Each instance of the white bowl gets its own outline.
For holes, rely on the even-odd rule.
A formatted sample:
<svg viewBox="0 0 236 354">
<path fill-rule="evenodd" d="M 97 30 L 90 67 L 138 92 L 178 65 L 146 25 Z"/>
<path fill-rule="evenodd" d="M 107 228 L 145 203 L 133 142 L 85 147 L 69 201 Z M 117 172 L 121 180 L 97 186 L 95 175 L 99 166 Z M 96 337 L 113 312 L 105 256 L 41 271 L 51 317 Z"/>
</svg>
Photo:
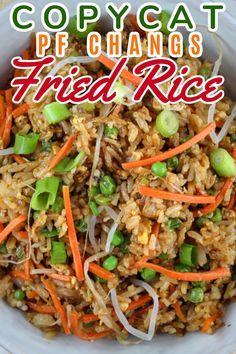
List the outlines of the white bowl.
<svg viewBox="0 0 236 354">
<path fill-rule="evenodd" d="M 190 333 L 181 338 L 175 336 L 165 335 L 159 335 L 151 342 L 147 342 L 143 343 L 138 346 L 120 346 L 116 341 L 105 340 L 93 343 L 81 341 L 75 337 L 62 335 L 52 340 L 48 341 L 42 337 L 42 333 L 27 322 L 23 314 L 15 309 L 11 308 L 2 301 L 0 305 L 0 354 L 5 354 L 9 352 L 13 354 L 49 354 L 53 353 L 62 354 L 68 353 L 69 354 L 85 354 L 89 351 L 90 354 L 118 354 L 121 350 L 125 354 L 134 354 L 143 351 L 147 353 L 168 354 L 199 354 L 203 353 L 210 354 L 232 354 L 236 352 L 236 341 L 235 337 L 236 329 L 236 309 L 232 303 L 227 309 L 225 317 L 225 327 L 219 330 L 215 334 L 211 336 L 198 333 Z M 232 97 L 236 98 L 236 89 L 234 88 L 236 80 L 235 60 L 236 56 L 235 36 L 236 22 L 236 10 L 235 1 L 227 0 L 225 3 L 227 7 L 227 11 L 220 15 L 218 34 L 225 40 L 224 47 L 224 57 L 221 71 L 226 79 L 226 85 Z M 29 34 L 25 33 L 20 33 L 11 28 L 9 21 L 9 15 L 11 7 L 0 12 L 0 32 L 1 36 L 0 47 L 0 86 L 3 87 L 11 70 L 10 61 L 13 56 L 20 53 L 27 47 L 27 43 L 29 39 Z M 195 0 L 186 1 L 197 24 L 206 25 L 206 15 L 199 11 L 199 2 Z M 203 55 L 211 60 L 216 59 L 216 52 L 214 49 L 214 44 L 208 35 L 204 33 L 204 45 L 206 49 Z M 36 31 L 42 29 L 40 22 L 40 11 L 45 4 L 49 3 L 49 0 L 30 0 L 36 7 L 36 12 L 33 18 L 36 23 Z M 66 5 L 72 15 L 76 12 L 76 0 L 57 1 Z M 177 2 L 174 0 L 169 1 L 159 0 L 158 2 L 163 8 L 169 10 L 173 9 Z M 130 0 L 134 12 L 136 12 L 138 6 L 146 1 L 139 0 Z M 105 1 L 101 0 L 93 0 L 100 5 L 104 14 Z M 117 5 L 124 3 L 119 0 L 112 1 Z"/>
</svg>

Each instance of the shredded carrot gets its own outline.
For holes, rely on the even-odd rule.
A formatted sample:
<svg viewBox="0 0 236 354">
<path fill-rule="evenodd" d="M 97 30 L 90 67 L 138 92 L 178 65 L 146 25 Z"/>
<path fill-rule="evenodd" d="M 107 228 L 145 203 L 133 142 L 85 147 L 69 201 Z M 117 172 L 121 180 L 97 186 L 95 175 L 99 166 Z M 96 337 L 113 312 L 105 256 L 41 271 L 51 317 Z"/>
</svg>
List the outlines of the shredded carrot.
<svg viewBox="0 0 236 354">
<path fill-rule="evenodd" d="M 99 316 L 94 314 L 86 314 L 82 316 L 82 322 L 85 323 L 89 323 L 94 322 L 99 320 Z"/>
<path fill-rule="evenodd" d="M 3 224 L 1 222 L 0 224 L 0 232 L 2 232 L 4 228 Z"/>
<path fill-rule="evenodd" d="M 25 281 L 29 281 L 29 278 L 25 271 L 26 270 L 13 270 L 9 273 L 11 277 Z"/>
<path fill-rule="evenodd" d="M 73 311 L 71 314 L 71 319 L 70 317 L 71 323 L 71 325 L 72 333 L 80 338 L 80 339 L 90 341 L 94 340 L 98 340 L 105 337 L 109 336 L 113 333 L 112 332 L 111 330 L 107 330 L 99 333 L 94 331 L 92 332 L 87 332 L 83 331 L 80 327 L 80 323 L 78 321 L 78 315 L 77 313 Z"/>
<path fill-rule="evenodd" d="M 4 130 L 6 116 L 5 107 L 5 103 L 4 96 L 0 95 L 0 136 L 2 137 Z"/>
<path fill-rule="evenodd" d="M 212 122 L 206 126 L 201 132 L 197 134 L 186 142 L 174 148 L 163 153 L 161 153 L 155 156 L 141 160 L 124 163 L 122 165 L 123 169 L 129 169 L 150 165 L 158 161 L 162 161 L 177 155 L 188 149 L 195 144 L 202 140 L 214 130 L 215 130 L 215 124 L 216 123 Z"/>
<path fill-rule="evenodd" d="M 27 218 L 26 216 L 22 215 L 19 216 L 11 221 L 0 233 L 0 244 L 4 241 L 11 232 L 23 223 Z"/>
<path fill-rule="evenodd" d="M 17 234 L 18 237 L 22 239 L 28 239 L 28 232 L 26 231 L 19 231 Z"/>
<path fill-rule="evenodd" d="M 41 279 L 46 289 L 49 293 L 51 297 L 55 308 L 60 317 L 62 325 L 66 334 L 68 335 L 71 333 L 69 327 L 68 328 L 67 317 L 66 312 L 58 297 L 57 296 L 54 286 L 48 281 L 46 280 L 42 277 Z"/>
<path fill-rule="evenodd" d="M 30 55 L 28 51 L 29 50 L 25 50 L 22 52 L 22 56 L 23 60 L 29 60 L 30 59 Z"/>
<path fill-rule="evenodd" d="M 205 207 L 201 209 L 199 209 L 193 212 L 193 216 L 196 217 L 200 215 L 205 215 L 212 212 L 220 205 L 223 200 L 228 189 L 231 188 L 232 185 L 234 180 L 233 178 L 227 178 L 222 188 L 218 194 L 215 198 L 215 203 L 208 205 Z"/>
<path fill-rule="evenodd" d="M 153 225 L 152 230 L 152 234 L 156 236 L 157 237 L 159 233 L 160 229 L 160 223 L 157 222 Z"/>
<path fill-rule="evenodd" d="M 123 69 L 121 73 L 121 77 L 122 77 L 137 86 L 142 82 L 142 78 L 136 76 L 132 74 L 132 73 L 125 69 Z M 107 67 L 111 70 L 115 67 L 117 63 L 113 61 L 113 60 L 102 54 L 97 58 L 98 61 Z"/>
<path fill-rule="evenodd" d="M 234 210 L 236 202 L 236 193 L 232 193 L 229 203 L 227 207 L 227 209 L 232 210 Z"/>
<path fill-rule="evenodd" d="M 19 155 L 13 154 L 12 157 L 14 158 L 15 162 L 19 163 L 17 164 L 22 164 L 27 163 L 27 161 Z"/>
<path fill-rule="evenodd" d="M 219 121 L 215 121 L 217 129 L 218 128 L 222 128 L 225 122 L 224 120 L 217 120 Z"/>
<path fill-rule="evenodd" d="M 26 290 L 26 295 L 28 299 L 34 299 L 38 297 L 38 296 L 37 292 L 36 292 L 32 290 L 28 290 L 27 292 Z"/>
<path fill-rule="evenodd" d="M 206 204 L 215 203 L 215 197 L 213 196 L 201 196 L 185 194 L 175 193 L 170 192 L 152 188 L 143 185 L 139 185 L 138 188 L 139 193 L 142 195 L 150 197 L 157 198 L 165 200 L 170 200 L 180 202 L 190 203 L 197 204 Z"/>
<path fill-rule="evenodd" d="M 3 133 L 3 139 L 4 147 L 6 147 L 9 145 L 10 141 L 10 137 L 12 126 L 12 112 L 13 108 L 12 97 L 13 92 L 12 89 L 8 89 L 5 93 L 6 105 L 6 120 Z"/>
<path fill-rule="evenodd" d="M 145 35 L 145 31 L 143 30 L 138 26 L 137 19 L 136 15 L 132 14 L 131 13 L 128 17 L 129 20 L 131 25 L 132 25 L 135 30 L 136 31 L 137 31 L 143 36 Z"/>
<path fill-rule="evenodd" d="M 52 279 L 57 280 L 64 282 L 71 282 L 72 278 L 71 276 L 65 275 L 54 273 L 50 273 L 46 275 Z"/>
<path fill-rule="evenodd" d="M 26 103 L 23 104 L 15 109 L 13 110 L 12 114 L 14 118 L 16 118 L 20 116 L 21 115 L 26 114 L 24 113 L 28 112 L 29 108 L 29 105 Z"/>
<path fill-rule="evenodd" d="M 202 327 L 202 331 L 203 333 L 207 333 L 213 323 L 224 314 L 220 311 L 217 311 L 216 313 L 204 320 Z"/>
<path fill-rule="evenodd" d="M 175 310 L 175 311 L 177 315 L 180 319 L 183 322 L 187 322 L 187 320 L 183 312 L 182 311 L 182 310 L 178 301 L 176 303 L 172 305 Z"/>
<path fill-rule="evenodd" d="M 79 246 L 76 234 L 74 223 L 71 206 L 69 187 L 67 186 L 63 186 L 63 193 L 64 203 L 66 211 L 66 216 L 68 228 L 68 233 L 70 244 L 75 266 L 75 270 L 76 276 L 79 281 L 82 281 L 84 278 L 82 261 L 80 253 Z"/>
<path fill-rule="evenodd" d="M 94 263 L 90 263 L 89 266 L 89 271 L 94 274 L 102 278 L 107 280 L 111 280 L 114 279 L 115 276 L 116 275 L 99 266 L 98 264 Z"/>
<path fill-rule="evenodd" d="M 52 315 L 56 313 L 56 311 L 54 307 L 49 305 L 41 304 L 36 304 L 29 302 L 28 305 L 30 308 L 36 312 L 44 314 L 52 314 Z"/>
<path fill-rule="evenodd" d="M 231 156 L 232 154 L 232 156 L 236 161 L 236 148 L 233 148 L 232 151 Z"/>
<path fill-rule="evenodd" d="M 141 307 L 146 304 L 152 300 L 152 297 L 149 295 L 145 295 L 143 296 L 142 296 L 138 299 L 131 302 L 128 307 L 126 311 L 131 311 L 140 307 Z"/>
<path fill-rule="evenodd" d="M 217 268 L 216 269 L 204 272 L 179 272 L 169 269 L 163 267 L 152 263 L 147 262 L 143 262 L 138 264 L 138 268 L 148 268 L 152 269 L 169 277 L 173 279 L 187 281 L 208 281 L 218 279 L 224 277 L 229 277 L 231 274 L 229 269 L 225 267 Z"/>
<path fill-rule="evenodd" d="M 48 168 L 48 172 L 49 171 L 55 167 L 62 159 L 66 157 L 66 156 L 70 151 L 73 144 L 76 138 L 76 135 L 71 135 L 65 144 L 53 158 Z"/>
</svg>

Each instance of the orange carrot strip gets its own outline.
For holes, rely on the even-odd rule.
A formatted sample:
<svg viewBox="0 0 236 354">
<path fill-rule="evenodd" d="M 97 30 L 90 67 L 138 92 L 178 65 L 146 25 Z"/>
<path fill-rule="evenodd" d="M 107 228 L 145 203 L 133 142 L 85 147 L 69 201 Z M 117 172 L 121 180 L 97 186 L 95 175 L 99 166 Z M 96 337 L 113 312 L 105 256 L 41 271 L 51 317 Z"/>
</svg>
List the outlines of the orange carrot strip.
<svg viewBox="0 0 236 354">
<path fill-rule="evenodd" d="M 141 263 L 143 264 L 138 263 L 138 268 L 148 268 L 152 269 L 169 277 L 173 279 L 187 281 L 208 281 L 218 279 L 224 277 L 229 277 L 231 274 L 229 269 L 225 267 L 217 268 L 216 269 L 204 272 L 177 272 L 173 270 L 165 268 L 161 266 L 152 263 L 146 262 Z"/>
<path fill-rule="evenodd" d="M 116 275 L 99 266 L 98 264 L 94 263 L 90 263 L 89 266 L 89 271 L 94 274 L 102 278 L 107 280 L 111 280 L 114 279 L 115 276 Z"/>
<path fill-rule="evenodd" d="M 149 295 L 145 295 L 143 296 L 142 296 L 138 299 L 131 302 L 128 307 L 126 311 L 131 311 L 140 307 L 141 307 L 146 304 L 152 300 L 152 297 Z"/>
<path fill-rule="evenodd" d="M 215 121 L 217 129 L 218 128 L 222 128 L 225 122 L 224 120 L 217 120 L 219 121 Z"/>
<path fill-rule="evenodd" d="M 1 222 L 0 224 L 0 232 L 2 232 L 4 228 L 3 224 Z"/>
<path fill-rule="evenodd" d="M 59 299 L 57 296 L 54 286 L 48 281 L 46 280 L 43 277 L 41 278 L 42 282 L 49 293 L 51 297 L 55 308 L 60 317 L 62 325 L 66 334 L 68 335 L 71 333 L 69 327 L 68 328 L 67 317 L 66 312 Z"/>
<path fill-rule="evenodd" d="M 42 304 L 38 304 L 30 303 L 29 301 L 28 305 L 30 308 L 36 312 L 44 314 L 52 314 L 52 315 L 56 313 L 56 311 L 54 307 L 49 305 Z"/>
<path fill-rule="evenodd" d="M 2 136 L 4 131 L 5 123 L 5 118 L 6 120 L 5 114 L 6 116 L 5 107 L 5 101 L 3 96 L 1 94 L 0 97 L 0 136 Z"/>
<path fill-rule="evenodd" d="M 215 130 L 215 124 L 216 123 L 212 122 L 206 126 L 201 132 L 197 134 L 186 142 L 174 148 L 163 153 L 161 153 L 155 156 L 141 160 L 124 163 L 122 165 L 123 169 L 129 169 L 150 165 L 158 161 L 162 161 L 177 155 L 188 149 L 195 144 L 202 140 L 214 130 Z"/>
<path fill-rule="evenodd" d="M 99 320 L 99 316 L 94 314 L 86 314 L 82 316 L 82 322 L 85 323 L 89 323 L 94 322 Z"/>
<path fill-rule="evenodd" d="M 19 163 L 17 164 L 22 164 L 27 163 L 27 161 L 19 155 L 13 154 L 12 157 L 14 158 L 15 162 Z"/>
<path fill-rule="evenodd" d="M 101 332 L 98 333 L 94 331 L 92 332 L 86 332 L 81 329 L 80 330 L 80 325 L 78 322 L 78 314 L 72 311 L 70 321 L 71 319 L 71 325 L 72 333 L 80 338 L 80 339 L 90 341 L 94 340 L 98 340 L 100 339 L 108 336 L 111 335 L 112 331 L 110 330 L 108 330 Z"/>
<path fill-rule="evenodd" d="M 70 245 L 74 261 L 75 266 L 75 270 L 76 276 L 79 281 L 82 281 L 84 278 L 82 260 L 80 253 L 78 240 L 77 239 L 74 223 L 72 212 L 70 197 L 69 187 L 67 186 L 63 186 L 63 193 L 64 203 L 66 211 L 66 216 L 68 227 L 68 233 Z"/>
<path fill-rule="evenodd" d="M 213 323 L 224 314 L 220 311 L 217 312 L 205 320 L 204 321 L 202 327 L 202 332 L 204 333 L 208 332 L 208 331 L 210 328 L 212 324 Z"/>
<path fill-rule="evenodd" d="M 28 239 L 28 232 L 26 231 L 19 231 L 17 234 L 18 237 L 22 239 Z"/>
<path fill-rule="evenodd" d="M 131 24 L 135 30 L 136 31 L 137 31 L 143 36 L 145 35 L 145 31 L 143 30 L 138 26 L 137 19 L 136 15 L 132 14 L 131 13 L 128 17 L 129 20 Z"/>
<path fill-rule="evenodd" d="M 156 222 L 153 226 L 152 230 L 152 234 L 156 236 L 157 237 L 159 233 L 160 229 L 160 224 Z"/>
<path fill-rule="evenodd" d="M 182 311 L 182 310 L 178 301 L 176 303 L 172 305 L 175 310 L 175 311 L 177 315 L 180 319 L 183 322 L 187 322 L 187 320 L 183 312 Z"/>
<path fill-rule="evenodd" d="M 26 216 L 22 215 L 19 216 L 11 221 L 0 233 L 0 244 L 4 241 L 11 232 L 23 223 L 27 218 Z"/>
<path fill-rule="evenodd" d="M 36 292 L 32 290 L 28 290 L 27 292 L 26 290 L 26 295 L 28 299 L 34 299 L 38 297 L 38 296 L 37 292 Z"/>
<path fill-rule="evenodd" d="M 236 161 L 236 148 L 233 148 L 232 151 L 232 156 Z"/>
<path fill-rule="evenodd" d="M 61 281 L 66 282 L 71 282 L 72 278 L 71 276 L 65 275 L 54 273 L 50 273 L 46 275 L 48 276 L 48 277 L 52 279 Z"/>
<path fill-rule="evenodd" d="M 142 78 L 138 77 L 137 77 L 127 70 L 125 69 L 123 69 L 121 73 L 121 77 L 122 77 L 137 86 L 142 82 Z M 113 61 L 113 60 L 102 54 L 97 58 L 98 61 L 107 67 L 111 70 L 115 67 L 117 63 Z"/>
<path fill-rule="evenodd" d="M 21 115 L 26 114 L 24 113 L 28 112 L 29 108 L 29 105 L 26 103 L 23 104 L 15 109 L 14 109 L 12 113 L 14 118 L 16 118 L 20 116 Z"/>
<path fill-rule="evenodd" d="M 66 156 L 70 151 L 73 144 L 76 138 L 76 135 L 71 135 L 65 144 L 53 158 L 48 168 L 48 172 L 49 171 L 55 167 L 62 159 L 66 157 Z"/>
<path fill-rule="evenodd" d="M 28 50 L 24 50 L 22 53 L 22 56 L 23 60 L 29 60 L 30 58 L 30 56 Z"/>
<path fill-rule="evenodd" d="M 4 147 L 6 147 L 9 145 L 10 141 L 10 137 L 12 126 L 12 112 L 13 108 L 12 99 L 12 89 L 8 89 L 5 93 L 6 103 L 6 120 L 4 129 L 3 134 L 3 139 Z"/>
<path fill-rule="evenodd" d="M 190 203 L 197 204 L 207 204 L 214 203 L 215 201 L 215 197 L 213 196 L 201 196 L 185 194 L 175 193 L 170 192 L 152 188 L 144 186 L 145 185 L 139 185 L 138 188 L 140 194 L 145 196 L 162 199 L 165 200 L 170 200 L 180 202 Z"/>
<path fill-rule="evenodd" d="M 14 278 L 23 280 L 24 281 L 29 281 L 29 279 L 25 272 L 25 270 L 13 270 L 9 273 L 10 275 L 10 276 Z"/>
<path fill-rule="evenodd" d="M 228 178 L 225 182 L 221 190 L 215 198 L 215 203 L 214 203 L 205 207 L 201 209 L 199 209 L 193 212 L 193 216 L 196 217 L 200 215 L 205 215 L 212 212 L 220 205 L 223 200 L 228 189 L 231 188 L 232 185 L 234 180 L 233 178 Z"/>
<path fill-rule="evenodd" d="M 234 209 L 236 202 L 236 193 L 232 193 L 229 203 L 227 207 L 227 209 L 231 210 L 235 210 Z"/>
</svg>

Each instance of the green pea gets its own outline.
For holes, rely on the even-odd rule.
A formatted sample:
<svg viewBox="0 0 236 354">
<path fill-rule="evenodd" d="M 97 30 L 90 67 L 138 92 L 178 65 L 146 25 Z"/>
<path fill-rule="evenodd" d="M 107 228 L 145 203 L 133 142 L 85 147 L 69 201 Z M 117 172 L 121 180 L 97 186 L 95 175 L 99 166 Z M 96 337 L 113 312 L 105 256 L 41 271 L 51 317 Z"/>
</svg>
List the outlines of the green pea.
<svg viewBox="0 0 236 354">
<path fill-rule="evenodd" d="M 140 181 L 140 184 L 145 185 L 147 185 L 149 182 L 148 178 L 145 176 L 143 176 Z"/>
<path fill-rule="evenodd" d="M 200 287 L 195 287 L 191 289 L 188 294 L 188 298 L 190 302 L 195 303 L 201 303 L 204 299 L 204 290 Z"/>
<path fill-rule="evenodd" d="M 147 268 L 143 268 L 140 272 L 140 274 L 143 279 L 143 280 L 148 281 L 149 281 L 155 278 L 156 274 L 156 273 L 157 272 L 152 269 Z"/>
<path fill-rule="evenodd" d="M 199 217 L 195 219 L 195 223 L 197 227 L 198 228 L 202 228 L 207 221 L 210 220 L 205 216 L 201 216 L 203 217 Z"/>
<path fill-rule="evenodd" d="M 230 137 L 231 142 L 236 142 L 236 134 L 231 134 Z"/>
<path fill-rule="evenodd" d="M 170 111 L 164 110 L 157 116 L 156 121 L 156 128 L 157 130 L 163 137 L 168 138 L 175 134 L 178 131 L 179 127 L 179 120 L 177 115 L 174 111 Z"/>
<path fill-rule="evenodd" d="M 168 228 L 171 230 L 173 230 L 179 228 L 182 223 L 182 221 L 180 219 L 176 218 L 170 218 L 167 223 Z"/>
<path fill-rule="evenodd" d="M 111 198 L 109 197 L 107 197 L 101 194 L 99 194 L 95 196 L 94 199 L 97 204 L 101 206 L 108 205 L 111 203 Z"/>
<path fill-rule="evenodd" d="M 217 223 L 222 221 L 222 217 L 221 210 L 218 208 L 217 207 L 214 211 L 213 215 L 211 219 L 212 221 Z"/>
<path fill-rule="evenodd" d="M 210 155 L 210 163 L 212 168 L 214 169 L 218 176 L 225 177 L 231 177 L 236 176 L 236 166 L 235 161 L 232 157 L 228 152 L 228 151 L 222 148 L 216 148 Z"/>
<path fill-rule="evenodd" d="M 118 230 L 113 234 L 113 238 L 111 244 L 114 246 L 120 246 L 124 241 L 124 236 L 121 231 Z"/>
<path fill-rule="evenodd" d="M 206 81 L 209 77 L 210 79 L 211 73 L 211 71 L 207 68 L 201 68 L 199 72 L 199 75 L 203 76 L 205 79 Z"/>
<path fill-rule="evenodd" d="M 81 220 L 76 220 L 74 224 L 75 224 L 76 231 L 77 229 L 78 231 L 83 233 L 87 232 L 87 224 L 84 219 L 79 219 Z"/>
<path fill-rule="evenodd" d="M 13 296 L 15 300 L 19 301 L 23 301 L 25 298 L 25 292 L 19 289 L 15 291 Z"/>
<path fill-rule="evenodd" d="M 104 269 L 109 270 L 107 271 L 111 271 L 115 269 L 116 269 L 116 268 L 118 264 L 118 258 L 115 256 L 111 256 L 107 258 L 106 258 L 103 263 L 102 265 Z"/>
<path fill-rule="evenodd" d="M 168 159 L 166 163 L 167 164 L 167 168 L 170 170 L 174 170 L 178 167 L 179 163 L 178 157 L 177 156 L 173 156 L 173 157 Z"/>
<path fill-rule="evenodd" d="M 103 195 L 108 196 L 114 194 L 116 190 L 116 183 L 112 177 L 108 176 L 103 176 L 101 179 L 99 184 L 101 192 Z"/>
<path fill-rule="evenodd" d="M 191 272 L 192 270 L 193 269 L 189 266 L 181 264 L 176 264 L 175 266 L 175 270 L 178 272 Z"/>
<path fill-rule="evenodd" d="M 151 167 L 151 171 L 156 175 L 160 177 L 166 177 L 167 173 L 167 170 L 166 163 L 161 162 L 158 162 L 154 163 Z"/>
<path fill-rule="evenodd" d="M 119 132 L 118 128 L 114 127 L 110 127 L 107 125 L 105 125 L 104 131 L 104 135 L 109 138 L 113 139 L 117 139 L 118 134 Z"/>
</svg>

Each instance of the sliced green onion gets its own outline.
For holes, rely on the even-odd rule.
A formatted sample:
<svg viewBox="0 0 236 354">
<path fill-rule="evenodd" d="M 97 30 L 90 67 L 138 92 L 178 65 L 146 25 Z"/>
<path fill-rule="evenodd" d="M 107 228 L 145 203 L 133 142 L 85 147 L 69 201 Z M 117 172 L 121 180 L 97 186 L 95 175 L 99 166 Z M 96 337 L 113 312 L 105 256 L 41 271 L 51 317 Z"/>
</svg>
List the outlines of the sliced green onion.
<svg viewBox="0 0 236 354">
<path fill-rule="evenodd" d="M 40 211 L 42 210 L 46 210 L 55 203 L 60 182 L 60 180 L 56 177 L 47 177 L 43 179 L 36 182 L 36 190 L 33 195 L 31 201 L 31 208 L 34 210 Z"/>
<path fill-rule="evenodd" d="M 113 236 L 111 244 L 114 246 L 119 246 L 124 243 L 124 236 L 121 231 L 117 230 L 113 235 Z"/>
<path fill-rule="evenodd" d="M 182 140 L 181 142 L 184 143 L 191 139 L 192 137 L 192 135 L 188 134 L 190 135 L 185 136 Z"/>
<path fill-rule="evenodd" d="M 157 116 L 156 121 L 156 128 L 157 130 L 163 137 L 168 138 L 175 134 L 178 131 L 179 127 L 179 120 L 177 115 L 174 111 L 170 111 L 164 110 Z"/>
<path fill-rule="evenodd" d="M 50 141 L 42 140 L 41 144 L 42 144 L 41 148 L 41 152 L 51 152 L 52 148 L 52 142 L 49 140 Z"/>
<path fill-rule="evenodd" d="M 115 96 L 114 102 L 118 104 L 122 104 L 125 103 L 125 98 L 129 97 L 133 93 L 131 89 L 124 85 L 119 81 L 114 84 L 113 88 L 116 93 L 116 98 Z"/>
<path fill-rule="evenodd" d="M 176 264 L 175 266 L 175 270 L 178 272 L 191 272 L 192 270 L 193 269 L 189 266 L 181 264 Z"/>
<path fill-rule="evenodd" d="M 100 194 L 100 190 L 99 186 L 92 186 L 88 192 L 88 194 L 90 198 L 94 198 L 96 195 Z"/>
<path fill-rule="evenodd" d="M 95 104 L 93 103 L 87 102 L 83 102 L 85 103 L 81 104 L 81 109 L 82 107 L 83 111 L 91 113 L 92 112 L 95 110 Z"/>
<path fill-rule="evenodd" d="M 66 105 L 58 103 L 59 102 L 53 102 L 53 103 L 46 105 L 43 110 L 43 114 L 49 124 L 55 124 L 60 122 L 70 117 L 71 115 L 71 113 L 66 106 Z"/>
<path fill-rule="evenodd" d="M 190 302 L 195 303 L 199 303 L 203 302 L 204 298 L 204 290 L 200 287 L 195 287 L 191 289 L 188 294 L 188 298 Z"/>
<path fill-rule="evenodd" d="M 121 244 L 120 244 L 119 248 L 122 253 L 125 254 L 129 253 L 129 246 L 131 242 L 130 239 L 130 237 L 126 235 L 126 236 L 123 243 Z"/>
<path fill-rule="evenodd" d="M 0 246 L 0 254 L 7 254 L 8 252 L 6 245 L 6 241 L 3 241 Z"/>
<path fill-rule="evenodd" d="M 106 258 L 103 263 L 102 265 L 104 269 L 109 270 L 107 271 L 111 271 L 115 269 L 116 269 L 116 268 L 118 264 L 118 258 L 115 256 L 111 256 L 107 258 Z"/>
<path fill-rule="evenodd" d="M 232 157 L 228 152 L 228 151 L 222 148 L 216 148 L 210 155 L 210 163 L 212 168 L 214 169 L 218 176 L 225 177 L 231 177 L 236 176 L 236 166 L 235 161 Z"/>
<path fill-rule="evenodd" d="M 64 201 L 62 197 L 58 196 L 57 196 L 55 201 L 51 208 L 51 211 L 54 213 L 61 213 L 62 209 L 63 211 L 64 205 Z"/>
<path fill-rule="evenodd" d="M 167 223 L 168 228 L 171 230 L 173 230 L 179 228 L 182 223 L 182 221 L 180 219 L 176 218 L 170 218 Z"/>
<path fill-rule="evenodd" d="M 169 259 L 168 253 L 161 253 L 158 257 L 159 259 L 164 260 L 168 260 L 168 257 Z"/>
<path fill-rule="evenodd" d="M 180 248 L 179 257 L 181 264 L 189 266 L 195 266 L 197 263 L 197 255 L 198 257 L 197 251 L 197 247 L 193 245 L 185 243 L 183 243 Z"/>
<path fill-rule="evenodd" d="M 117 128 L 113 126 L 114 127 L 110 127 L 107 125 L 105 125 L 104 130 L 104 135 L 109 138 L 112 139 L 117 139 L 118 134 L 119 132 L 118 128 Z"/>
<path fill-rule="evenodd" d="M 174 157 L 170 158 L 166 161 L 167 168 L 171 170 L 175 170 L 178 167 L 179 161 L 177 156 L 172 156 Z"/>
<path fill-rule="evenodd" d="M 58 236 L 59 235 L 59 231 L 55 228 L 50 231 L 49 232 L 48 228 L 45 228 L 41 230 L 40 233 L 42 235 L 46 237 L 50 237 L 49 238 Z"/>
<path fill-rule="evenodd" d="M 75 226 L 76 230 L 77 230 L 83 233 L 87 232 L 87 223 L 83 220 L 85 219 L 79 219 L 81 220 L 76 220 L 74 224 L 75 224 Z"/>
<path fill-rule="evenodd" d="M 98 276 L 95 276 L 95 279 L 100 283 L 107 283 L 107 280 Z"/>
<path fill-rule="evenodd" d="M 205 216 L 201 216 L 203 217 L 196 218 L 195 222 L 197 227 L 200 228 L 202 228 L 205 223 L 209 220 L 209 218 Z"/>
<path fill-rule="evenodd" d="M 33 216 L 34 221 L 36 221 L 40 216 L 41 212 L 39 211 L 34 211 Z"/>
<path fill-rule="evenodd" d="M 15 300 L 19 301 L 23 301 L 25 298 L 25 292 L 20 289 L 19 289 L 15 291 L 13 296 Z"/>
<path fill-rule="evenodd" d="M 156 175 L 163 178 L 166 177 L 167 173 L 167 170 L 166 163 L 160 162 L 155 162 L 151 167 L 151 171 Z"/>
<path fill-rule="evenodd" d="M 65 244 L 64 242 L 53 241 L 52 244 L 51 259 L 51 263 L 54 264 L 65 264 L 67 261 L 67 255 L 66 251 Z"/>
<path fill-rule="evenodd" d="M 99 211 L 97 205 L 94 201 L 90 201 L 88 204 L 91 210 L 93 215 L 97 216 L 99 215 Z"/>
<path fill-rule="evenodd" d="M 111 202 L 111 198 L 109 197 L 107 197 L 101 194 L 99 194 L 95 196 L 94 199 L 94 200 L 96 203 L 97 204 L 101 206 L 109 205 Z"/>
<path fill-rule="evenodd" d="M 13 149 L 15 154 L 23 154 L 25 155 L 33 153 L 36 149 L 39 138 L 39 135 L 35 133 L 31 133 L 27 134 L 20 133 L 15 135 L 15 141 Z"/>
<path fill-rule="evenodd" d="M 75 15 L 71 17 L 67 28 L 68 33 L 74 35 L 78 36 L 80 38 L 86 38 L 88 34 L 94 30 L 96 26 L 97 22 L 89 23 L 85 31 L 78 31 L 77 26 L 77 16 Z"/>
<path fill-rule="evenodd" d="M 161 31 L 165 34 L 167 35 L 171 33 L 170 32 L 167 27 L 169 21 L 171 17 L 171 14 L 168 12 L 164 10 L 160 13 L 160 15 L 159 19 L 160 19 L 162 25 L 161 27 Z"/>
<path fill-rule="evenodd" d="M 154 279 L 156 275 L 156 271 L 148 268 L 143 268 L 140 272 L 140 274 L 143 279 L 143 280 L 148 281 L 149 281 Z"/>
<path fill-rule="evenodd" d="M 222 221 L 222 217 L 221 210 L 218 208 L 216 208 L 213 213 L 213 215 L 211 219 L 212 221 L 217 223 Z"/>
<path fill-rule="evenodd" d="M 236 142 L 236 134 L 231 134 L 230 137 L 231 142 Z"/>
<path fill-rule="evenodd" d="M 199 75 L 200 75 L 204 77 L 206 81 L 209 77 L 210 79 L 211 73 L 211 71 L 207 68 L 202 68 L 201 70 L 200 68 Z"/>
<path fill-rule="evenodd" d="M 67 157 L 62 160 L 55 166 L 54 171 L 57 172 L 69 172 L 75 169 L 83 160 L 85 156 L 85 154 L 82 150 L 74 159 L 71 159 Z"/>
<path fill-rule="evenodd" d="M 112 177 L 108 176 L 103 176 L 101 179 L 99 184 L 101 192 L 103 195 L 108 196 L 114 194 L 116 189 L 116 183 Z"/>
<path fill-rule="evenodd" d="M 24 248 L 20 245 L 19 244 L 16 248 L 15 254 L 18 259 L 20 260 L 24 258 L 25 258 L 25 253 Z"/>
</svg>

